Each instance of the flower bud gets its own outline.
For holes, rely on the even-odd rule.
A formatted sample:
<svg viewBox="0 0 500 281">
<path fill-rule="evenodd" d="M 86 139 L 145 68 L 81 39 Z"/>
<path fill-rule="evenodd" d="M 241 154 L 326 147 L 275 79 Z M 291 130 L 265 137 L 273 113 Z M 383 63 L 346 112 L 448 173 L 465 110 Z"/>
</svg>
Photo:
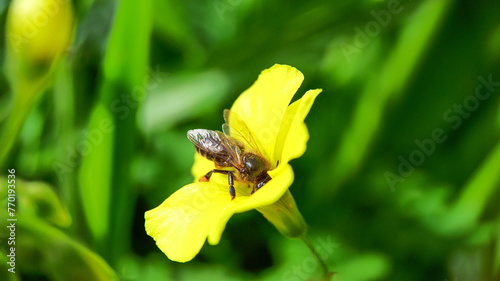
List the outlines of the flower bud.
<svg viewBox="0 0 500 281">
<path fill-rule="evenodd" d="M 54 61 L 64 53 L 69 45 L 72 37 L 74 18 L 70 0 L 13 0 L 10 6 L 7 22 L 6 35 L 10 67 L 9 71 L 15 73 L 19 79 L 27 78 L 28 80 L 37 78 L 47 73 Z"/>
</svg>

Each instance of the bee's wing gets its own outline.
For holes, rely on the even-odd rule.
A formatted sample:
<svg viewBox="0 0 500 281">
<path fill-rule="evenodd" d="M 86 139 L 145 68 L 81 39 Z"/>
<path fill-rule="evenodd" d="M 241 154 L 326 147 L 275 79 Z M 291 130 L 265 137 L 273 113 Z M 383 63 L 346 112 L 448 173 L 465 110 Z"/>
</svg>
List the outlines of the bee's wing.
<svg viewBox="0 0 500 281">
<path fill-rule="evenodd" d="M 219 165 L 223 163 L 228 164 L 224 166 L 232 166 L 238 169 L 242 168 L 242 161 L 241 156 L 243 147 L 241 143 L 227 135 L 219 131 L 215 131 L 202 129 L 196 129 L 194 130 L 189 130 L 187 134 L 188 138 L 202 154 L 206 158 L 215 162 L 218 162 Z"/>
<path fill-rule="evenodd" d="M 239 115 L 228 109 L 224 109 L 224 119 L 226 123 L 222 127 L 225 134 L 229 135 L 234 138 L 242 142 L 245 148 L 250 148 L 251 152 L 262 155 L 262 154 L 251 132 L 244 121 L 237 116 Z"/>
</svg>

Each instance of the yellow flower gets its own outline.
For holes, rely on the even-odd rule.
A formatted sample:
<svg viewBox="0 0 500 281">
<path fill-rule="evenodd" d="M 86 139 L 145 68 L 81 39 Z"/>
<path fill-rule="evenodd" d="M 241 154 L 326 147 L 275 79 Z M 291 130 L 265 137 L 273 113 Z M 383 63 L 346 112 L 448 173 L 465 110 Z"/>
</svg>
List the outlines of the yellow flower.
<svg viewBox="0 0 500 281">
<path fill-rule="evenodd" d="M 321 89 L 309 90 L 303 97 L 291 104 L 291 99 L 303 81 L 303 74 L 289 65 L 275 65 L 261 73 L 256 82 L 238 98 L 230 110 L 245 122 L 253 136 L 261 153 L 272 166 L 268 173 L 272 179 L 254 193 L 250 195 L 251 187 L 235 181 L 236 197 L 233 201 L 228 191 L 228 180 L 226 175 L 214 174 L 207 183 L 197 181 L 215 167 L 214 163 L 196 154 L 192 171 L 196 181 L 183 187 L 168 198 L 159 206 L 145 213 L 145 225 L 147 233 L 156 240 L 157 245 L 172 261 L 185 262 L 193 259 L 200 250 L 206 240 L 213 245 L 218 244 L 226 224 L 233 214 L 256 209 L 260 212 L 283 234 L 290 237 L 300 237 L 305 233 L 307 226 L 299 211 L 291 194 L 288 189 L 293 182 L 294 174 L 289 161 L 302 155 L 306 149 L 306 143 L 309 137 L 304 120 Z"/>
</svg>

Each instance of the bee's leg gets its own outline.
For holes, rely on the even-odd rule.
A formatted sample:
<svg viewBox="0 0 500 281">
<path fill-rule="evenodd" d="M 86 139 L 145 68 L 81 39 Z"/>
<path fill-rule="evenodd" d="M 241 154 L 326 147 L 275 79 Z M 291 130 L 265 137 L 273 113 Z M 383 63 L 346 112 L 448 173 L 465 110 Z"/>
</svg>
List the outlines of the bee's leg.
<svg viewBox="0 0 500 281">
<path fill-rule="evenodd" d="M 198 180 L 203 182 L 205 181 L 209 181 L 213 173 L 227 174 L 232 173 L 232 172 L 224 170 L 214 169 L 210 171 Z"/>
<path fill-rule="evenodd" d="M 210 171 L 198 180 L 201 182 L 208 182 L 210 179 L 214 171 L 215 170 L 212 170 Z"/>
<path fill-rule="evenodd" d="M 229 188 L 229 192 L 231 196 L 231 200 L 234 200 L 235 196 L 235 190 L 234 185 L 233 174 L 232 172 L 228 172 L 228 178 Z"/>
<path fill-rule="evenodd" d="M 252 191 L 251 194 L 252 194 L 256 191 L 258 190 L 268 182 L 272 179 L 267 173 L 266 176 L 266 177 L 256 185 L 254 186 Z"/>
<path fill-rule="evenodd" d="M 214 170 L 209 171 L 206 175 L 199 179 L 201 180 L 198 181 L 204 182 L 209 181 L 213 173 L 217 173 L 229 175 L 228 176 L 229 191 L 232 201 L 235 197 L 234 178 L 233 172 L 224 170 L 212 169 Z"/>
</svg>

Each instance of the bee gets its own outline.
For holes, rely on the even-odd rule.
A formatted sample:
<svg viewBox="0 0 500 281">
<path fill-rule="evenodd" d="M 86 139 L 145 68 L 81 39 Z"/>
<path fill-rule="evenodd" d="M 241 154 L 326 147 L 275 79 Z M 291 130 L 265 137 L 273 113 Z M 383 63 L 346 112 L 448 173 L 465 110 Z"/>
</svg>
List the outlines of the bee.
<svg viewBox="0 0 500 281">
<path fill-rule="evenodd" d="M 223 132 L 203 129 L 188 130 L 187 135 L 188 139 L 194 144 L 196 150 L 200 155 L 209 160 L 214 162 L 216 168 L 207 172 L 199 181 L 209 181 L 213 173 L 218 173 L 228 175 L 229 192 L 232 201 L 236 195 L 233 181 L 237 180 L 241 182 L 251 184 L 252 188 L 252 194 L 272 179 L 267 172 L 272 168 L 269 163 L 259 150 L 251 132 L 243 121 L 238 118 L 236 114 L 226 109 L 224 112 L 224 119 L 226 123 L 222 126 Z M 233 168 L 236 170 L 224 170 L 221 168 Z"/>
</svg>

